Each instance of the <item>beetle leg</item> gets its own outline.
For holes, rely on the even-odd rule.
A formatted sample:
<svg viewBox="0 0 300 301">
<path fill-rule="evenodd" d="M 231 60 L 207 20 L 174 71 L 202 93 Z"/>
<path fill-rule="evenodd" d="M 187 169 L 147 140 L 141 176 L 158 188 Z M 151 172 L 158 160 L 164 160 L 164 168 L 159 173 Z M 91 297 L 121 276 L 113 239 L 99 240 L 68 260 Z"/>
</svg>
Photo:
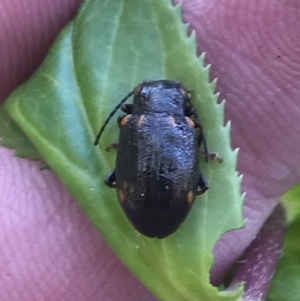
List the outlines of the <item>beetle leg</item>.
<svg viewBox="0 0 300 301">
<path fill-rule="evenodd" d="M 109 152 L 113 150 L 116 150 L 118 147 L 118 143 L 111 143 L 108 147 L 107 146 L 105 150 Z"/>
<path fill-rule="evenodd" d="M 105 184 L 110 187 L 112 188 L 116 188 L 116 181 L 115 174 L 115 170 L 112 170 L 106 178 L 105 180 Z"/>
<path fill-rule="evenodd" d="M 194 127 L 199 129 L 198 134 L 198 138 L 197 136 L 198 141 L 197 146 L 199 148 L 201 144 L 202 143 L 203 143 L 205 155 L 205 159 L 207 163 L 209 155 L 208 157 L 209 151 L 208 153 L 207 145 L 205 137 L 203 133 L 202 126 L 199 119 L 198 115 L 194 106 L 191 101 L 190 95 L 188 95 L 188 102 L 190 102 L 190 106 L 186 106 L 185 111 L 185 116 L 189 117 L 193 116 L 194 118 L 193 123 L 194 121 Z"/>
<path fill-rule="evenodd" d="M 121 110 L 127 114 L 132 114 L 132 104 L 124 104 L 121 106 Z"/>
<path fill-rule="evenodd" d="M 200 173 L 199 175 L 198 186 L 202 189 L 198 190 L 197 190 L 196 194 L 199 195 L 203 194 L 205 191 L 209 189 L 208 183 L 207 182 L 203 175 Z"/>
<path fill-rule="evenodd" d="M 191 107 L 186 107 L 184 113 L 185 116 L 188 117 L 192 117 L 190 116 L 194 115 L 194 109 Z"/>
<path fill-rule="evenodd" d="M 205 161 L 208 162 L 209 156 L 209 152 L 207 146 L 206 140 L 202 130 L 202 126 L 198 119 L 194 121 L 195 127 L 196 128 L 198 128 L 198 135 L 197 139 L 198 139 L 197 147 L 199 148 L 201 144 L 202 143 L 203 143 L 204 151 Z"/>
<path fill-rule="evenodd" d="M 219 161 L 217 162 L 221 163 L 223 162 L 223 158 L 219 157 L 217 153 L 209 152 L 206 154 L 205 151 L 199 150 L 199 154 L 201 154 L 201 155 L 206 157 L 207 155 L 209 159 L 213 161 Z"/>
</svg>

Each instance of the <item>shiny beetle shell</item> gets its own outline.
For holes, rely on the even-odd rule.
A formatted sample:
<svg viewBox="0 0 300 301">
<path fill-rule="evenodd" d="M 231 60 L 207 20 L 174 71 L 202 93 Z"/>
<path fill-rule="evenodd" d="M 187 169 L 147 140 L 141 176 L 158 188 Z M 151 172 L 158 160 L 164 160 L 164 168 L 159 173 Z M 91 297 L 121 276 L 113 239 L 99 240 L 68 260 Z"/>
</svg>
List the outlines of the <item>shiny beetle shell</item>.
<svg viewBox="0 0 300 301">
<path fill-rule="evenodd" d="M 208 154 L 204 137 L 197 113 L 192 103 L 190 93 L 180 82 L 168 80 L 155 80 L 153 81 L 144 81 L 125 97 L 110 115 L 99 132 L 95 142 L 96 145 L 104 129 L 110 119 L 120 107 L 126 114 L 119 117 L 120 134 L 117 149 L 116 167 L 105 180 L 106 184 L 112 187 L 116 187 L 119 201 L 128 219 L 139 232 L 149 237 L 163 238 L 175 232 L 181 225 L 185 219 L 197 195 L 204 193 L 209 188 L 199 169 L 199 144 L 204 143 L 204 150 L 207 160 Z M 133 104 L 123 104 L 131 95 L 135 95 Z"/>
</svg>

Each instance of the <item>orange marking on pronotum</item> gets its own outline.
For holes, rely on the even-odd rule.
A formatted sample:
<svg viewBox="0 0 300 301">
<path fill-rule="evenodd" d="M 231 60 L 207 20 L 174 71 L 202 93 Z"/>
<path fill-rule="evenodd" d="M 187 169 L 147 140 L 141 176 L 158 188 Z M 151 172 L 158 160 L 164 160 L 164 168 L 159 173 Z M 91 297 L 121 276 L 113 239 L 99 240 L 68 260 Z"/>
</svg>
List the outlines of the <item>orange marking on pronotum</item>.
<svg viewBox="0 0 300 301">
<path fill-rule="evenodd" d="M 123 126 L 127 123 L 129 118 L 130 118 L 131 115 L 128 115 L 123 118 L 122 119 L 120 122 L 121 126 Z"/>
</svg>

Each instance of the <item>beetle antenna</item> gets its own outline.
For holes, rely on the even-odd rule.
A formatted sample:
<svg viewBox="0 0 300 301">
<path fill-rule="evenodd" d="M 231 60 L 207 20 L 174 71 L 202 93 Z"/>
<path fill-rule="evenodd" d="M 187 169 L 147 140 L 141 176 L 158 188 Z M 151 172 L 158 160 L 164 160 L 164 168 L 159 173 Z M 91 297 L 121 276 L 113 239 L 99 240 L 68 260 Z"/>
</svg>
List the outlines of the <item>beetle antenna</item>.
<svg viewBox="0 0 300 301">
<path fill-rule="evenodd" d="M 131 92 L 127 94 L 125 98 L 123 98 L 115 108 L 109 115 L 100 129 L 98 134 L 97 134 L 96 138 L 94 142 L 94 145 L 97 145 L 102 134 L 105 128 L 109 122 L 110 120 L 121 106 L 122 104 L 126 102 L 127 99 L 133 95 L 134 91 L 131 91 Z"/>
<path fill-rule="evenodd" d="M 206 139 L 203 132 L 201 134 L 201 139 L 198 144 L 199 144 L 198 147 L 200 147 L 201 140 L 203 143 L 205 157 L 205 161 L 208 162 L 209 158 L 209 153 L 208 151 Z M 193 105 L 190 95 L 189 97 L 188 95 L 187 100 L 190 105 L 192 109 L 193 114 L 196 121 L 197 122 L 201 125 L 200 120 L 195 107 L 194 104 Z"/>
</svg>

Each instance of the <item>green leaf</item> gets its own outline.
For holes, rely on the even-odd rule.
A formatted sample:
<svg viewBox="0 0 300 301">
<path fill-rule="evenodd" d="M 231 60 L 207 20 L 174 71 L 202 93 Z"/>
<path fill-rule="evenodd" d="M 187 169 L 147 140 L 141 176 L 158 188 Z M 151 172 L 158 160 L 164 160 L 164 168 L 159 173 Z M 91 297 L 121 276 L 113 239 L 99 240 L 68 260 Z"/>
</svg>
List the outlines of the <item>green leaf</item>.
<svg viewBox="0 0 300 301">
<path fill-rule="evenodd" d="M 42 160 L 42 158 L 38 151 L 33 144 L 26 135 L 15 122 L 11 119 L 7 110 L 5 106 L 0 107 L 0 137 L 2 137 L 1 142 L 0 140 L 0 145 L 4 146 L 8 148 L 15 149 L 15 155 L 21 157 L 25 158 L 29 158 L 32 160 Z"/>
<path fill-rule="evenodd" d="M 267 300 L 270 301 L 296 301 L 300 300 L 300 253 L 299 233 L 300 225 L 300 218 L 298 215 L 298 218 L 292 222 L 289 226 L 287 230 L 285 241 L 285 245 L 283 251 L 283 255 L 280 259 L 277 266 L 276 271 L 273 278 L 271 282 Z M 298 203 L 299 201 L 299 194 L 298 196 Z"/>
<path fill-rule="evenodd" d="M 286 192 L 282 197 L 282 203 L 286 210 L 287 220 L 289 224 L 286 232 L 285 241 L 285 245 L 283 250 L 283 254 L 279 261 L 273 278 L 271 282 L 267 298 L 268 301 L 298 301 L 300 298 L 300 245 L 299 240 L 300 218 L 300 183 L 299 183 Z"/>
<path fill-rule="evenodd" d="M 90 219 L 99 230 L 116 253 L 135 275 L 161 300 L 185 301 L 236 300 L 243 292 L 221 292 L 209 284 L 209 273 L 213 260 L 212 251 L 215 244 L 224 232 L 242 227 L 242 198 L 240 194 L 240 178 L 235 171 L 237 152 L 230 149 L 229 124 L 224 127 L 224 102 L 217 104 L 218 95 L 214 94 L 215 82 L 209 82 L 209 67 L 203 65 L 204 56 L 197 57 L 194 33 L 187 38 L 187 25 L 182 24 L 180 6 L 173 7 L 170 0 L 127 0 L 101 1 L 91 0 L 84 3 L 76 19 L 65 28 L 50 51 L 47 58 L 31 79 L 19 88 L 9 99 L 5 106 L 10 117 L 29 138 L 33 145 L 62 180 Z M 118 129 L 115 119 L 109 124 L 98 147 L 92 146 L 96 134 L 111 110 L 131 89 L 144 79 L 157 79 L 161 78 L 181 80 L 186 87 L 193 89 L 194 102 L 199 113 L 210 150 L 217 152 L 224 159 L 223 163 L 201 161 L 201 168 L 210 185 L 208 192 L 198 198 L 183 226 L 174 234 L 162 240 L 147 238 L 135 231 L 127 220 L 118 203 L 115 191 L 105 186 L 102 181 L 114 166 L 115 155 L 104 150 L 111 143 L 117 141 Z"/>
<path fill-rule="evenodd" d="M 288 222 L 291 222 L 300 216 L 300 183 L 299 183 L 286 192 L 284 194 L 281 199 L 282 203 L 286 209 L 286 213 Z"/>
</svg>

